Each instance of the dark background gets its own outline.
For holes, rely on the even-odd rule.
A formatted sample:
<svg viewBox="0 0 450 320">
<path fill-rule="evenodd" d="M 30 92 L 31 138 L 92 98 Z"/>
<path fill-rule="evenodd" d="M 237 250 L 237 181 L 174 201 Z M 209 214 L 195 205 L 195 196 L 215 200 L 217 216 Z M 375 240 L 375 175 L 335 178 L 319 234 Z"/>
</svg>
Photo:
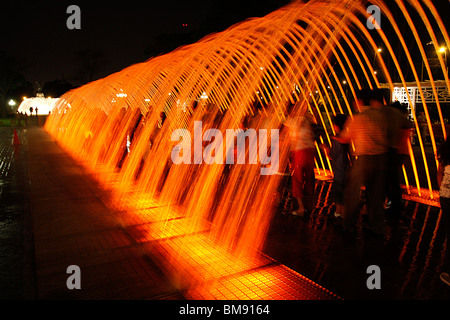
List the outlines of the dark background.
<svg viewBox="0 0 450 320">
<path fill-rule="evenodd" d="M 98 0 L 94 1 L 64 0 L 15 2 L 10 0 L 0 5 L 0 116 L 4 116 L 8 100 L 12 97 L 19 102 L 23 96 L 32 97 L 40 90 L 47 96 L 56 97 L 70 89 L 119 71 L 135 63 L 142 62 L 154 56 L 169 52 L 182 45 L 192 43 L 213 32 L 220 32 L 236 23 L 252 17 L 263 16 L 291 2 L 290 0 L 156 0 L 142 1 L 130 0 L 121 2 Z M 81 10 L 81 30 L 69 30 L 65 24 L 70 15 L 66 12 L 68 5 L 77 4 Z M 446 0 L 433 0 L 448 30 L 450 11 L 450 2 Z M 410 81 L 412 74 L 408 69 L 408 62 L 402 53 L 400 42 L 392 44 L 400 63 L 406 66 L 403 71 Z M 405 21 L 398 21 L 408 45 L 415 42 Z M 383 24 L 383 29 L 391 40 L 389 26 Z M 417 25 L 419 33 L 426 31 L 423 26 Z M 392 72 L 393 81 L 397 81 L 396 72 Z M 426 50 L 434 50 L 433 46 L 426 46 Z M 394 65 L 387 59 L 388 68 Z M 419 21 L 419 17 L 413 15 L 412 18 Z M 376 31 L 371 31 L 376 40 Z M 395 0 L 386 0 L 388 4 Z M 416 56 L 420 52 L 411 52 Z M 415 59 L 419 65 L 421 59 Z"/>
<path fill-rule="evenodd" d="M 135 63 L 144 61 L 154 56 L 171 51 L 181 45 L 195 42 L 207 34 L 224 30 L 233 24 L 251 17 L 262 16 L 290 2 L 285 0 L 238 0 L 144 1 L 63 1 L 12 2 L 2 3 L 0 11 L 0 66 L 3 72 L 8 71 L 7 78 L 16 77 L 17 87 L 32 86 L 35 91 L 43 88 L 50 83 L 65 83 L 72 86 L 77 86 L 121 70 Z M 66 26 L 66 20 L 71 16 L 65 12 L 70 4 L 77 4 L 81 10 L 81 30 L 69 30 Z"/>
</svg>

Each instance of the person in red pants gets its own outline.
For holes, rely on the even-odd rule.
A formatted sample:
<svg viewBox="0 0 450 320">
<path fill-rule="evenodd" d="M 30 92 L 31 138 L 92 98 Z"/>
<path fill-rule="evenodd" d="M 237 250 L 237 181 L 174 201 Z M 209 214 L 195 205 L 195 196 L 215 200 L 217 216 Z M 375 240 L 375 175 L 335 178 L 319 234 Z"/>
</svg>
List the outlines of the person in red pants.
<svg viewBox="0 0 450 320">
<path fill-rule="evenodd" d="M 292 215 L 304 216 L 306 211 L 311 211 L 314 207 L 314 191 L 315 185 L 314 162 L 315 151 L 314 146 L 314 135 L 312 126 L 312 122 L 307 113 L 306 107 L 296 115 L 288 119 L 285 124 L 290 129 L 290 138 L 291 148 L 290 157 L 292 173 L 292 193 L 298 203 L 298 209 L 291 212 Z"/>
</svg>

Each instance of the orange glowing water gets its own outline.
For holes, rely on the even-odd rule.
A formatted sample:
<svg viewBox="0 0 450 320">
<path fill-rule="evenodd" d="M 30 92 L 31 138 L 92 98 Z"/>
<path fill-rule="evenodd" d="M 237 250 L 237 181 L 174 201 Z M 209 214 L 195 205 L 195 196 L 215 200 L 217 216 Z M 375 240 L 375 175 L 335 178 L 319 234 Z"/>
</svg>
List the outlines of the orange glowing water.
<svg viewBox="0 0 450 320">
<path fill-rule="evenodd" d="M 171 53 L 155 57 L 67 93 L 47 121 L 46 130 L 72 155 L 95 173 L 103 184 L 115 192 L 110 204 L 123 211 L 129 208 L 142 210 L 142 216 L 126 218 L 155 221 L 150 230 L 141 230 L 143 239 L 173 239 L 171 249 L 162 249 L 172 262 L 170 269 L 188 269 L 186 259 L 200 257 L 215 272 L 227 274 L 232 268 L 226 263 L 202 252 L 199 242 L 209 241 L 239 262 L 257 256 L 264 244 L 265 236 L 275 209 L 277 189 L 282 175 L 261 176 L 259 164 L 230 165 L 212 164 L 173 164 L 170 155 L 175 142 L 171 141 L 171 133 L 180 127 L 193 132 L 194 121 L 202 121 L 204 130 L 217 127 L 225 136 L 226 129 L 251 128 L 280 129 L 279 173 L 286 172 L 288 164 L 289 140 L 282 123 L 289 117 L 296 114 L 305 106 L 323 131 L 317 143 L 330 144 L 330 137 L 334 135 L 331 118 L 338 113 L 355 114 L 352 104 L 356 90 L 363 87 L 378 88 L 383 83 L 392 90 L 396 78 L 406 87 L 407 80 L 415 82 L 423 96 L 416 59 L 422 61 L 436 97 L 435 77 L 441 78 L 450 87 L 444 56 L 438 54 L 439 67 L 432 70 L 424 49 L 425 39 L 431 39 L 436 53 L 441 45 L 450 48 L 450 41 L 444 25 L 431 1 L 410 1 L 408 6 L 399 0 L 388 7 L 383 1 L 371 1 L 382 10 L 381 29 L 368 30 L 366 22 L 369 17 L 366 1 L 342 0 L 333 1 L 313 0 L 306 3 L 295 1 L 264 17 L 247 20 L 219 33 L 210 35 L 193 44 L 181 47 Z M 428 189 L 432 191 L 430 172 L 415 110 L 411 110 L 419 140 Z M 330 176 L 332 172 L 325 153 L 317 147 L 316 163 L 319 174 Z M 428 105 L 424 104 L 427 124 L 430 129 L 433 151 L 436 147 Z M 421 181 L 416 173 L 415 155 L 411 152 L 415 183 L 420 192 Z M 446 133 L 439 100 L 436 104 L 444 137 Z M 161 122 L 161 112 L 165 112 L 166 120 Z M 401 22 L 408 28 L 399 31 Z M 223 144 L 224 152 L 232 146 Z"/>
</svg>

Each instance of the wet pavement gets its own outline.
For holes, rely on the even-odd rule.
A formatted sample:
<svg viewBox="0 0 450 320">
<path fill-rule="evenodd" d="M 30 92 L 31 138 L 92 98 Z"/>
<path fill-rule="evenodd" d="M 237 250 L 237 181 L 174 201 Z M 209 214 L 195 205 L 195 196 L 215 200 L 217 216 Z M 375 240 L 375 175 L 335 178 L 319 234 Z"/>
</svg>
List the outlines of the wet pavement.
<svg viewBox="0 0 450 320">
<path fill-rule="evenodd" d="M 0 133 L 0 299 L 184 299 L 183 295 L 164 275 L 145 246 L 136 244 L 126 233 L 115 213 L 111 213 L 103 202 L 109 196 L 81 166 L 76 164 L 39 127 L 16 128 L 21 141 L 20 146 L 12 146 L 14 128 L 2 127 Z M 450 288 L 440 281 L 439 276 L 444 264 L 446 243 L 439 208 L 412 201 L 404 201 L 404 215 L 399 225 L 388 224 L 388 233 L 385 239 L 370 235 L 362 228 L 356 237 L 348 237 L 339 226 L 339 220 L 334 217 L 334 207 L 330 200 L 330 182 L 318 181 L 316 187 L 317 207 L 307 219 L 286 214 L 289 197 L 286 191 L 280 205 L 280 210 L 274 216 L 263 251 L 269 256 L 345 299 L 399 299 L 450 300 Z M 79 263 L 89 278 L 82 281 L 90 285 L 77 292 L 68 292 L 66 285 L 66 266 Z M 381 289 L 367 289 L 367 268 L 373 265 L 380 267 Z M 361 224 L 366 219 L 363 213 Z M 64 169 L 64 163 L 70 164 Z"/>
<path fill-rule="evenodd" d="M 28 165 L 27 130 L 23 128 L 17 128 L 18 137 L 22 145 L 13 145 L 14 128 L 0 128 L 0 246 L 0 299 L 28 299 L 34 296 L 32 283 L 34 283 L 32 267 L 33 249 L 30 214 Z"/>
<path fill-rule="evenodd" d="M 367 219 L 364 207 L 362 208 L 358 231 L 355 236 L 348 235 L 341 227 L 340 218 L 334 218 L 334 206 L 329 199 L 331 182 L 319 182 L 316 187 L 316 192 L 319 196 L 318 205 L 308 218 L 302 218 L 286 214 L 282 209 L 274 218 L 266 242 L 265 252 L 275 259 L 325 287 L 345 299 L 370 299 L 397 300 L 401 299 L 428 300 L 450 300 L 450 288 L 440 280 L 439 275 L 443 270 L 446 257 L 445 250 L 447 246 L 444 227 L 441 223 L 441 215 L 440 208 L 411 201 L 404 201 L 402 218 L 398 224 L 386 219 L 387 235 L 383 238 L 366 231 Z M 374 265 L 379 267 L 381 278 L 381 288 L 369 290 L 366 282 L 372 273 L 368 273 L 368 267 Z"/>
</svg>

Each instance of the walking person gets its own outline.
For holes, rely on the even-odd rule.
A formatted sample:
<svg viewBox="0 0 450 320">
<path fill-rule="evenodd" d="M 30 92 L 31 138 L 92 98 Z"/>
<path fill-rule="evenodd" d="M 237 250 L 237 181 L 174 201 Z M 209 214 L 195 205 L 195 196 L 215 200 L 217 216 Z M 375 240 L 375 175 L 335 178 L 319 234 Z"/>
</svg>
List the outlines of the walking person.
<svg viewBox="0 0 450 320">
<path fill-rule="evenodd" d="M 446 140 L 445 142 L 440 145 L 437 151 L 437 159 L 439 163 L 439 166 L 437 174 L 437 180 L 439 188 L 440 200 L 440 204 L 442 212 L 442 216 L 445 227 L 445 230 L 448 244 L 450 240 L 449 233 L 450 235 L 450 140 Z M 441 280 L 445 283 L 450 286 L 450 261 L 447 244 L 446 249 L 448 251 L 445 253 L 446 261 L 443 268 L 445 270 L 440 275 Z"/>
<path fill-rule="evenodd" d="M 348 175 L 350 169 L 349 150 L 349 145 L 346 143 L 342 143 L 337 140 L 341 133 L 347 120 L 347 116 L 343 114 L 338 114 L 333 119 L 333 125 L 336 136 L 332 137 L 331 142 L 331 148 L 327 153 L 330 160 L 333 171 L 332 198 L 336 207 L 335 212 L 335 217 L 343 217 L 344 211 L 344 201 L 345 187 L 347 183 Z"/>
<path fill-rule="evenodd" d="M 391 106 L 387 108 L 388 112 L 388 119 L 390 128 L 389 133 L 389 142 L 390 140 L 387 186 L 387 202 L 389 205 L 387 211 L 387 216 L 390 217 L 394 224 L 398 224 L 399 220 L 401 217 L 401 203 L 403 191 L 401 187 L 402 173 L 402 166 L 407 163 L 409 156 L 409 143 L 411 131 L 413 124 L 408 118 L 407 107 L 396 100 Z"/>
<path fill-rule="evenodd" d="M 386 117 L 386 108 L 383 103 L 383 97 L 380 91 L 362 90 L 357 93 L 357 98 L 355 102 L 359 105 L 359 110 L 364 110 L 359 114 L 357 114 L 347 122 L 341 135 L 337 140 L 342 143 L 349 143 L 353 142 L 354 148 L 351 152 L 354 158 L 347 187 L 346 187 L 344 200 L 345 208 L 343 221 L 345 230 L 355 234 L 356 226 L 360 213 L 360 190 L 364 185 L 367 202 L 366 206 L 369 219 L 369 225 L 368 229 L 377 235 L 384 236 L 384 208 L 388 154 L 389 147 L 388 138 L 388 125 Z"/>
<path fill-rule="evenodd" d="M 292 193 L 298 203 L 298 209 L 291 212 L 293 215 L 304 216 L 311 212 L 314 208 L 314 191 L 315 185 L 314 162 L 315 149 L 314 146 L 314 135 L 312 125 L 312 120 L 308 117 L 306 107 L 302 110 L 299 110 L 298 115 L 290 118 L 286 121 L 285 125 L 289 128 L 290 132 L 291 145 L 290 160 L 292 168 Z"/>
</svg>

